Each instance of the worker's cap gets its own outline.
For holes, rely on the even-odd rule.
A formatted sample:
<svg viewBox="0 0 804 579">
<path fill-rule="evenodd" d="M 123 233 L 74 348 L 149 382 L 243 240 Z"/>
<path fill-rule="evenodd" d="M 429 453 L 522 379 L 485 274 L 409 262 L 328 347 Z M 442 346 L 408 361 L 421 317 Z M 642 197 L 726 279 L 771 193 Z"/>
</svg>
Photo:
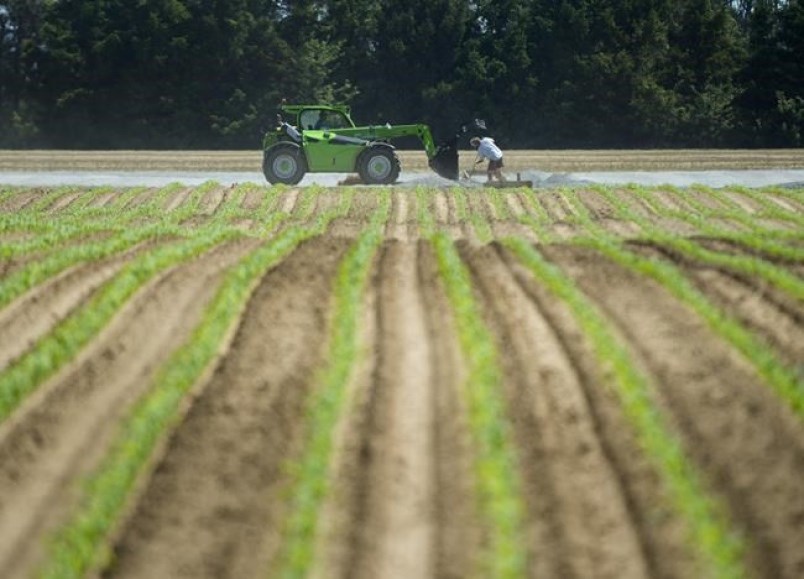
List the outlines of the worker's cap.
<svg viewBox="0 0 804 579">
<path fill-rule="evenodd" d="M 479 146 L 480 142 L 480 138 L 476 136 L 475 136 L 470 139 L 470 144 L 475 147 Z"/>
</svg>

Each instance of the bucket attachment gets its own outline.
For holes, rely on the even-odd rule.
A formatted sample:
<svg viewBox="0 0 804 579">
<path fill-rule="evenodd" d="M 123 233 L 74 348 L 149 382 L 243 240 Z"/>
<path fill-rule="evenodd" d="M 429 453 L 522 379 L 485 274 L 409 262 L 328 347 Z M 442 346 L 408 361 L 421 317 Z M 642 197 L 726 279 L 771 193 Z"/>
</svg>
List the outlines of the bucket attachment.
<svg viewBox="0 0 804 579">
<path fill-rule="evenodd" d="M 444 143 L 438 146 L 435 155 L 429 161 L 429 166 L 440 176 L 452 180 L 458 180 L 459 176 L 459 163 L 457 145 L 457 138 L 450 142 Z"/>
<path fill-rule="evenodd" d="M 486 131 L 486 125 L 484 120 L 475 118 L 469 123 L 462 125 L 458 133 L 452 138 L 442 143 L 437 147 L 435 155 L 429 161 L 429 165 L 438 175 L 451 180 L 459 180 L 458 140 L 460 139 L 461 135 L 471 130 L 478 131 Z"/>
</svg>

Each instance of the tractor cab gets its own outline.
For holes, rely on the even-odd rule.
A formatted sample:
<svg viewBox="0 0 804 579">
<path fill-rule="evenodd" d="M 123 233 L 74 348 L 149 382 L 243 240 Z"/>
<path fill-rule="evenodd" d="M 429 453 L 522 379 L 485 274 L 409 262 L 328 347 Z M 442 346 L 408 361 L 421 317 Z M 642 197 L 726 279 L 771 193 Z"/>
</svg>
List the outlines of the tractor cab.
<svg viewBox="0 0 804 579">
<path fill-rule="evenodd" d="M 346 115 L 339 111 L 316 109 L 306 109 L 299 115 L 300 125 L 304 130 L 329 130 L 338 129 L 351 128 L 355 125 L 350 124 L 350 120 Z"/>
<path fill-rule="evenodd" d="M 282 112 L 292 118 L 295 124 L 300 131 L 314 130 L 329 130 L 348 129 L 356 127 L 349 115 L 350 109 L 348 106 L 344 106 L 334 105 L 330 106 L 318 105 L 283 105 L 281 108 Z"/>
</svg>

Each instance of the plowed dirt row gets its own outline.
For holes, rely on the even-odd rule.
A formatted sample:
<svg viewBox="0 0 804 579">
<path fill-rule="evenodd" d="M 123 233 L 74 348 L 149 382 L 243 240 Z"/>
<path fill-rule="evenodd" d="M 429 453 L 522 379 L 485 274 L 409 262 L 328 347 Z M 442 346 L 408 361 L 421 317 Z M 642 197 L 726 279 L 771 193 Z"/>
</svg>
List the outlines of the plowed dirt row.
<svg viewBox="0 0 804 579">
<path fill-rule="evenodd" d="M 107 572 L 106 577 L 169 577 L 174 578 L 257 577 L 275 552 L 282 519 L 282 485 L 288 481 L 282 466 L 296 454 L 304 427 L 303 402 L 312 385 L 314 369 L 319 366 L 326 332 L 328 300 L 335 270 L 349 242 L 321 240 L 303 245 L 264 278 L 250 301 L 230 351 L 191 408 L 183 424 L 168 445 L 163 458 L 115 549 L 115 563 Z"/>
<path fill-rule="evenodd" d="M 0 370 L 6 368 L 8 364 L 26 351 L 38 340 L 54 328 L 56 324 L 77 308 L 107 281 L 113 277 L 137 252 L 146 250 L 148 247 L 142 246 L 123 255 L 92 263 L 78 265 L 33 289 L 0 312 Z"/>
<path fill-rule="evenodd" d="M 626 579 L 703 577 L 711 555 L 690 541 L 690 525 L 663 468 L 626 412 L 614 371 L 600 361 L 582 318 L 528 269 L 508 238 L 525 240 L 599 309 L 607 329 L 625 347 L 708 497 L 718 502 L 747 548 L 743 564 L 748 579 L 798 579 L 804 568 L 804 421 L 741 354 L 697 313 L 646 274 L 635 273 L 576 241 L 597 234 L 628 252 L 672 265 L 711 303 L 772 350 L 800 386 L 804 359 L 804 308 L 796 281 L 784 284 L 698 261 L 667 243 L 644 238 L 650 228 L 684 238 L 712 252 L 767 264 L 801 279 L 800 241 L 795 234 L 804 200 L 800 193 L 768 190 L 756 197 L 743 192 L 692 190 L 507 190 L 392 188 L 390 209 L 359 306 L 359 354 L 354 361 L 323 472 L 327 480 L 309 544 L 309 576 L 318 579 L 451 579 L 483 576 L 498 529 L 487 503 L 478 422 L 463 324 L 453 318 L 455 270 L 445 267 L 442 241 L 452 239 L 500 366 L 493 392 L 503 403 L 501 435 L 512 448 L 520 536 L 510 544 L 524 548 L 525 577 Z M 303 242 L 256 281 L 228 340 L 216 345 L 221 357 L 190 393 L 106 540 L 112 557 L 97 573 L 106 578 L 272 578 L 288 567 L 287 537 L 300 469 L 315 424 L 308 404 L 318 399 L 321 373 L 328 366 L 340 268 L 385 198 L 374 189 L 232 188 L 206 185 L 203 193 L 187 187 L 142 191 L 28 190 L 2 197 L 0 224 L 9 223 L 4 241 L 29 240 L 7 214 L 35 208 L 55 226 L 84 224 L 79 205 L 112 220 L 118 213 L 128 228 L 161 224 L 180 214 L 179 229 L 203 236 L 227 226 L 237 238 L 162 273 L 142 287 L 72 362 L 40 385 L 0 426 L 0 578 L 28 578 L 48 555 L 48 538 L 75 512 L 84 491 L 81 482 L 101 463 L 128 413 L 175 350 L 192 338 L 225 276 L 244 257 L 272 247 L 260 236 L 292 235 L 349 201 L 323 234 Z M 72 266 L 0 308 L 0 379 L 58 325 L 85 306 L 130 260 L 176 240 L 168 226 L 158 236 L 104 260 Z M 0 266 L 0 283 L 31 263 L 28 255 Z M 716 229 L 746 236 L 754 225 L 767 228 L 754 239 L 721 239 Z M 131 212 L 148 199 L 164 210 Z M 90 227 L 68 243 L 83 244 L 93 235 Z M 708 219 L 685 218 L 698 208 Z M 124 208 L 111 205 L 132 193 Z M 431 228 L 445 237 L 424 238 Z"/>
<path fill-rule="evenodd" d="M 662 288 L 645 278 L 632 274 L 586 250 L 554 246 L 545 250 L 548 256 L 574 277 L 584 291 L 603 308 L 629 342 L 655 383 L 657 398 L 671 416 L 686 445 L 686 451 L 706 473 L 708 483 L 726 498 L 733 518 L 747 539 L 751 566 L 757 576 L 770 578 L 799 577 L 804 573 L 804 523 L 804 426 L 758 377 L 742 358 L 709 330 L 702 320 L 681 305 Z"/>
<path fill-rule="evenodd" d="M 325 542 L 315 576 L 323 578 L 423 578 L 468 576 L 472 568 L 472 552 L 477 548 L 479 536 L 473 513 L 471 486 L 471 459 L 463 409 L 458 396 L 461 366 L 454 333 L 437 280 L 434 258 L 425 244 L 388 242 L 381 251 L 375 271 L 374 286 L 367 301 L 366 344 L 369 354 L 353 388 L 351 411 L 344 421 L 335 470 L 335 491 L 324 511 Z"/>
<path fill-rule="evenodd" d="M 680 538 L 677 524 L 655 525 L 648 520 L 666 508 L 650 472 L 633 441 L 624 436 L 630 427 L 617 412 L 615 401 L 606 397 L 594 369 L 576 362 L 589 355 L 559 302 L 545 295 L 526 272 L 496 247 L 471 248 L 463 245 L 463 254 L 472 271 L 485 304 L 487 319 L 497 333 L 506 372 L 506 394 L 520 452 L 527 495 L 531 577 L 603 577 L 617 578 L 662 576 L 670 572 L 680 577 L 694 570 Z"/>
<path fill-rule="evenodd" d="M 804 306 L 780 291 L 751 277 L 701 265 L 661 246 L 634 244 L 640 252 L 669 259 L 682 268 L 689 279 L 694 282 L 698 289 L 725 311 L 730 312 L 748 328 L 772 346 L 777 353 L 792 367 L 799 366 L 804 367 Z M 795 266 L 779 263 L 781 267 L 795 272 Z"/>
<path fill-rule="evenodd" d="M 44 539 L 75 503 L 78 490 L 77 482 L 96 464 L 106 448 L 118 420 L 150 383 L 154 371 L 169 354 L 186 339 L 212 295 L 222 272 L 252 248 L 253 244 L 234 243 L 220 246 L 190 263 L 167 272 L 143 289 L 75 363 L 42 386 L 14 416 L 0 427 L 0 575 L 7 578 L 27 577 L 41 557 Z"/>
</svg>

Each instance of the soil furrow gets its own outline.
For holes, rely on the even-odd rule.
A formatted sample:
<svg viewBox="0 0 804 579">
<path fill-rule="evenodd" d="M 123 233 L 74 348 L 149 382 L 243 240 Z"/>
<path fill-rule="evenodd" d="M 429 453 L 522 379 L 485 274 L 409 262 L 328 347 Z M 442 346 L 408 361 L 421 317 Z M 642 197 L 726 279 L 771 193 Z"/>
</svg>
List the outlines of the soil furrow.
<svg viewBox="0 0 804 579">
<path fill-rule="evenodd" d="M 779 256 L 773 255 L 772 251 L 760 248 L 754 248 L 739 240 L 713 237 L 697 237 L 693 240 L 708 250 L 724 253 L 731 255 L 740 255 L 749 256 L 780 265 L 788 265 L 792 267 L 799 266 L 804 266 L 804 259 L 797 257 L 790 258 L 783 256 Z"/>
<path fill-rule="evenodd" d="M 444 192 L 440 190 L 436 190 L 433 195 L 433 214 L 437 228 L 444 228 L 449 222 L 449 207 L 447 198 Z"/>
<path fill-rule="evenodd" d="M 97 464 L 125 411 L 151 382 L 154 372 L 173 350 L 185 340 L 199 320 L 205 305 L 212 296 L 223 271 L 253 247 L 253 243 L 238 242 L 222 245 L 192 262 L 170 270 L 141 290 L 73 364 L 40 388 L 0 430 L 0 575 L 7 578 L 27 577 L 43 556 L 43 538 L 62 521 L 76 503 L 80 489 L 77 482 Z"/>
<path fill-rule="evenodd" d="M 83 303 L 102 285 L 116 274 L 142 247 L 120 256 L 92 263 L 78 265 L 37 286 L 4 309 L 0 313 L 0 370 L 4 369 L 14 360 L 30 349 L 35 342 L 40 339 Z"/>
<path fill-rule="evenodd" d="M 804 368 L 804 311 L 795 308 L 794 300 L 787 300 L 781 303 L 762 291 L 729 274 L 716 269 L 695 267 L 682 263 L 685 272 L 700 291 L 723 310 L 736 318 L 755 335 L 759 336 L 774 349 L 787 364 Z"/>
<path fill-rule="evenodd" d="M 433 195 L 432 202 L 432 213 L 434 220 L 434 224 L 437 230 L 453 231 L 450 227 L 450 210 L 447 195 L 442 190 L 436 190 Z"/>
<path fill-rule="evenodd" d="M 373 326 L 371 343 L 365 345 L 374 352 L 353 391 L 349 414 L 344 418 L 338 448 L 334 490 L 325 509 L 323 553 L 315 577 L 386 578 L 412 578 L 463 577 L 471 574 L 472 558 L 479 536 L 472 509 L 471 466 L 463 409 L 457 398 L 459 359 L 450 321 L 442 316 L 446 309 L 438 290 L 435 263 L 425 244 L 387 242 L 378 261 L 371 297 L 373 320 L 363 324 Z"/>
<path fill-rule="evenodd" d="M 85 190 L 78 191 L 73 191 L 60 196 L 45 210 L 46 213 L 53 214 L 57 214 L 68 210 L 75 201 L 84 196 L 88 192 Z"/>
<path fill-rule="evenodd" d="M 584 190 L 578 192 L 578 198 L 580 202 L 586 209 L 594 223 L 605 231 L 613 234 L 622 238 L 629 238 L 637 236 L 643 232 L 641 227 L 635 223 L 628 221 L 623 221 L 618 214 L 617 210 L 601 195 L 594 191 Z"/>
<path fill-rule="evenodd" d="M 351 577 L 360 578 L 432 578 L 434 569 L 433 545 L 436 528 L 434 503 L 435 485 L 433 378 L 428 354 L 430 349 L 416 269 L 416 244 L 387 244 L 379 265 L 377 367 L 374 379 L 374 410 L 371 414 L 371 430 L 366 441 L 372 461 L 363 466 L 368 472 L 366 478 L 364 519 L 356 522 L 360 528 L 360 545 L 353 562 Z"/>
<path fill-rule="evenodd" d="M 580 375 L 549 322 L 519 285 L 517 280 L 492 245 L 472 250 L 464 245 L 461 254 L 469 266 L 482 295 L 488 321 L 498 337 L 506 378 L 505 391 L 519 449 L 528 506 L 528 533 L 530 540 L 530 577 L 650 577 L 648 561 L 618 475 L 600 433 L 596 412 L 589 399 Z"/>
<path fill-rule="evenodd" d="M 403 241 L 407 241 L 407 228 L 406 224 L 408 207 L 406 194 L 402 191 L 394 190 L 391 194 L 391 204 L 390 217 L 385 226 L 385 239 L 395 239 Z"/>
<path fill-rule="evenodd" d="M 435 507 L 438 530 L 433 548 L 435 555 L 435 577 L 446 579 L 472 576 L 483 541 L 483 534 L 476 509 L 472 445 L 468 424 L 468 411 L 460 389 L 466 377 L 451 310 L 440 279 L 436 259 L 431 245 L 423 240 L 417 243 L 418 264 L 417 269 L 428 334 L 430 338 L 429 362 L 433 381 L 431 402 L 434 406 L 435 475 L 436 479 Z"/>
<path fill-rule="evenodd" d="M 94 208 L 104 208 L 113 205 L 119 198 L 123 194 L 123 190 L 114 190 L 99 195 L 90 202 L 88 206 Z"/>
<path fill-rule="evenodd" d="M 658 401 L 671 418 L 684 443 L 686 452 L 706 476 L 707 483 L 725 499 L 736 524 L 748 542 L 748 564 L 756 576 L 771 578 L 801 577 L 804 570 L 804 491 L 804 425 L 755 373 L 744 359 L 706 326 L 705 322 L 650 279 L 633 274 L 590 250 L 568 247 L 549 247 L 545 253 L 576 280 L 585 293 L 602 308 L 629 342 L 636 356 L 655 382 Z"/>
<path fill-rule="evenodd" d="M 219 186 L 213 188 L 204 195 L 200 203 L 200 212 L 206 216 L 212 216 L 225 204 L 230 197 L 235 186 L 231 186 L 227 188 Z"/>
<path fill-rule="evenodd" d="M 279 198 L 279 203 L 280 211 L 287 214 L 291 214 L 293 211 L 301 194 L 299 188 L 293 188 L 282 193 Z"/>
<path fill-rule="evenodd" d="M 168 213 L 176 211 L 183 205 L 189 201 L 194 190 L 190 187 L 179 189 L 172 193 L 165 202 L 163 209 L 164 212 Z"/>
<path fill-rule="evenodd" d="M 518 190 L 514 190 L 513 192 L 505 196 L 508 211 L 513 219 L 518 220 L 527 213 L 523 202 L 520 197 L 520 193 Z"/>
<path fill-rule="evenodd" d="M 248 304 L 230 350 L 190 408 L 184 420 L 167 445 L 163 455 L 116 546 L 113 566 L 106 571 L 106 577 L 193 577 L 252 577 L 265 572 L 278 547 L 284 502 L 281 490 L 289 478 L 283 466 L 297 454 L 304 426 L 304 404 L 321 358 L 326 331 L 331 285 L 338 264 L 348 245 L 342 240 L 318 239 L 303 244 L 264 277 Z"/>
<path fill-rule="evenodd" d="M 672 262 L 680 267 L 689 271 L 698 272 L 714 271 L 725 277 L 731 278 L 736 283 L 744 285 L 749 291 L 753 292 L 782 312 L 798 325 L 804 324 L 804 312 L 801 302 L 780 289 L 763 280 L 744 273 L 735 271 L 726 267 L 714 266 L 700 262 L 660 243 L 650 241 L 648 242 L 637 241 L 632 244 L 639 251 L 648 255 L 659 256 Z"/>
<path fill-rule="evenodd" d="M 0 212 L 5 213 L 16 213 L 22 211 L 45 194 L 45 190 L 41 189 L 31 189 L 27 190 L 21 190 L 16 192 L 12 195 L 0 202 Z"/>
<path fill-rule="evenodd" d="M 578 375 L 578 379 L 589 401 L 589 407 L 595 419 L 601 444 L 619 481 L 628 510 L 636 525 L 645 561 L 651 576 L 659 578 L 684 578 L 698 575 L 698 563 L 686 539 L 684 524 L 673 512 L 658 474 L 641 447 L 634 430 L 626 417 L 621 403 L 614 389 L 607 385 L 590 344 L 568 307 L 534 279 L 530 272 L 507 250 L 497 248 L 521 288 L 550 325 Z"/>
</svg>

